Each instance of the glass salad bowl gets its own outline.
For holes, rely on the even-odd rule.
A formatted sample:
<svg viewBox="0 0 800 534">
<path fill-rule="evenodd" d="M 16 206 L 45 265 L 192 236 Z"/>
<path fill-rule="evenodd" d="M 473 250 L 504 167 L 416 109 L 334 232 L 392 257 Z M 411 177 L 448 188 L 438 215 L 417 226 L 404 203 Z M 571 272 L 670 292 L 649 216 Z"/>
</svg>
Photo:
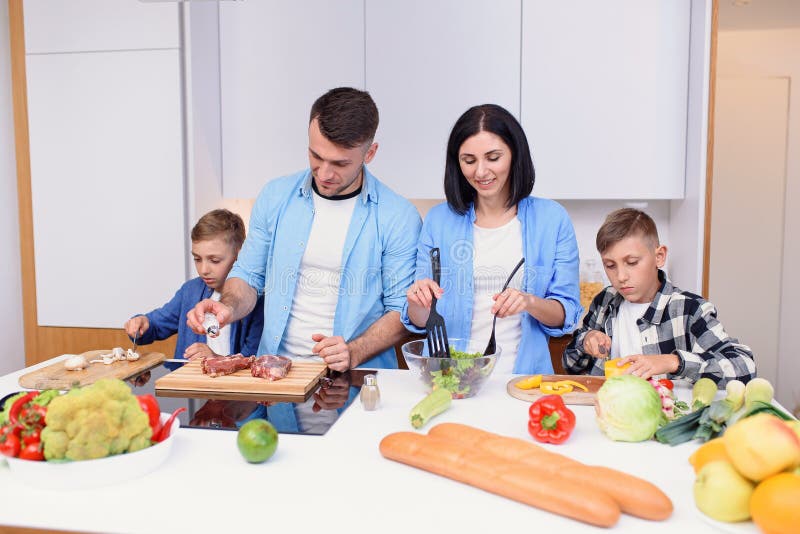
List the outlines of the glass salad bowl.
<svg viewBox="0 0 800 534">
<path fill-rule="evenodd" d="M 494 370 L 495 364 L 502 351 L 498 346 L 494 354 L 482 355 L 486 347 L 485 341 L 480 344 L 474 342 L 456 338 L 448 340 L 452 358 L 430 358 L 426 340 L 417 340 L 408 342 L 402 345 L 401 350 L 408 368 L 417 375 L 425 386 L 428 392 L 435 388 L 444 388 L 450 391 L 453 399 L 460 399 L 475 396 Z"/>
</svg>

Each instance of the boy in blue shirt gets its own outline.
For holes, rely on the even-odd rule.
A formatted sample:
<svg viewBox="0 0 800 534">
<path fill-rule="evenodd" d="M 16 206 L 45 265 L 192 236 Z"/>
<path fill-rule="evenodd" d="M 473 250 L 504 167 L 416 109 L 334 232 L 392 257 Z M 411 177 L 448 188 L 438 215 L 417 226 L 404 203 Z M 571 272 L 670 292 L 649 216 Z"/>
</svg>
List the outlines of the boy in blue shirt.
<svg viewBox="0 0 800 534">
<path fill-rule="evenodd" d="M 627 208 L 611 212 L 597 233 L 596 244 L 611 286 L 607 287 L 594 298 L 581 328 L 576 331 L 563 356 L 564 367 L 569 373 L 603 375 L 605 358 L 618 358 L 618 366 L 632 364 L 624 372 L 645 378 L 665 374 L 670 378 L 684 378 L 693 382 L 702 377 L 710 378 L 722 389 L 729 380 L 738 379 L 745 383 L 757 374 L 751 349 L 729 336 L 718 319 L 715 306 L 697 295 L 682 290 L 672 284 L 661 269 L 666 262 L 667 248 L 659 243 L 656 225 L 648 215 L 638 210 Z"/>
<path fill-rule="evenodd" d="M 129 337 L 136 338 L 138 344 L 145 345 L 157 340 L 163 340 L 177 333 L 178 337 L 174 357 L 187 359 L 238 354 L 249 356 L 256 355 L 263 327 L 263 298 L 259 298 L 253 311 L 240 320 L 221 328 L 218 337 L 212 338 L 197 334 L 187 327 L 185 318 L 188 311 L 203 299 L 219 300 L 221 289 L 237 257 L 245 238 L 244 224 L 241 217 L 225 209 L 218 209 L 205 214 L 193 228 L 191 234 L 192 246 L 191 250 L 198 276 L 184 283 L 171 300 L 163 306 L 148 313 L 134 316 L 125 323 L 124 328 Z"/>
</svg>

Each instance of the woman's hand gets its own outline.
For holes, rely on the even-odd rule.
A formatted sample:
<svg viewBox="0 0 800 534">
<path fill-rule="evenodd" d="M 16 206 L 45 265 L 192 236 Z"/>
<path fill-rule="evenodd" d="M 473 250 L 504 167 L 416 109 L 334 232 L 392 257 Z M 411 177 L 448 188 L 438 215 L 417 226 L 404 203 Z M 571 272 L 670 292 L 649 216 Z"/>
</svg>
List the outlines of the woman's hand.
<svg viewBox="0 0 800 534">
<path fill-rule="evenodd" d="M 129 319 L 124 325 L 124 329 L 127 335 L 132 338 L 137 338 L 142 336 L 149 328 L 149 321 L 147 317 L 142 315 Z"/>
<path fill-rule="evenodd" d="M 496 314 L 498 318 L 502 318 L 514 315 L 528 310 L 534 298 L 534 296 L 513 288 L 506 288 L 503 292 L 496 294 L 492 297 L 495 302 L 491 310 L 492 315 Z"/>
<path fill-rule="evenodd" d="M 591 330 L 584 336 L 583 345 L 583 351 L 588 354 L 596 358 L 606 358 L 610 356 L 611 342 L 611 338 L 606 334 L 598 330 Z"/>
<path fill-rule="evenodd" d="M 433 297 L 440 298 L 443 293 L 443 289 L 431 279 L 425 278 L 414 282 L 407 291 L 407 299 L 410 305 L 414 305 L 426 309 L 430 309 Z"/>
<path fill-rule="evenodd" d="M 678 369 L 680 363 L 677 355 L 673 354 L 663 354 L 659 355 L 634 355 L 620 358 L 618 366 L 624 365 L 629 362 L 633 365 L 626 369 L 624 374 L 629 374 L 647 379 L 655 375 L 673 373 Z"/>
<path fill-rule="evenodd" d="M 194 343 L 187 348 L 184 353 L 184 357 L 189 360 L 206 357 L 214 357 L 218 355 L 212 351 L 208 345 L 204 343 L 196 342 L 198 343 Z"/>
</svg>

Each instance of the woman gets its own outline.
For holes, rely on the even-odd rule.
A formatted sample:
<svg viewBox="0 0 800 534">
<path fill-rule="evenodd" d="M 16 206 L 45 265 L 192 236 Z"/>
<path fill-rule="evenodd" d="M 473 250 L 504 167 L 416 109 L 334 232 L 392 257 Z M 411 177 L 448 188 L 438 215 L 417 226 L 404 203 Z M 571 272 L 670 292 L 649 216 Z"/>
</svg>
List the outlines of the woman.
<svg viewBox="0 0 800 534">
<path fill-rule="evenodd" d="M 444 317 L 449 337 L 473 340 L 482 349 L 490 339 L 493 317 L 497 314 L 496 343 L 502 350 L 495 372 L 524 374 L 553 373 L 548 346 L 548 337 L 573 332 L 582 311 L 579 303 L 578 248 L 572 224 L 564 208 L 553 201 L 531 196 L 535 175 L 527 139 L 519 123 L 508 111 L 497 105 L 486 104 L 468 109 L 454 125 L 448 141 L 444 185 L 447 202 L 432 208 L 424 221 L 417 252 L 416 280 L 408 290 L 402 319 L 409 331 L 422 332 L 428 317 L 432 297 L 437 296 L 437 311 Z M 441 250 L 441 285 L 431 280 L 430 251 L 434 246 Z M 505 291 L 500 291 L 510 273 L 523 256 L 526 262 Z"/>
</svg>

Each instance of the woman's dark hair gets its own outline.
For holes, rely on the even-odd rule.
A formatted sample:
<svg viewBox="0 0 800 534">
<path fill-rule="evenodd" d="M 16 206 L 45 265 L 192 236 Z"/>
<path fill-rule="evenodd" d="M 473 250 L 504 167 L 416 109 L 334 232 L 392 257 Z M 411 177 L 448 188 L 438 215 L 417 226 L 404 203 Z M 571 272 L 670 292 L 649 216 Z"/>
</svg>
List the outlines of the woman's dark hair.
<svg viewBox="0 0 800 534">
<path fill-rule="evenodd" d="M 368 92 L 348 87 L 341 87 L 330 90 L 315 101 L 310 111 L 309 124 L 317 118 L 321 133 L 334 144 L 350 149 L 358 147 L 373 140 L 378 126 L 379 118 L 377 106 Z"/>
<path fill-rule="evenodd" d="M 469 138 L 482 131 L 490 132 L 500 137 L 511 150 L 511 167 L 509 175 L 510 192 L 507 207 L 512 207 L 532 192 L 535 179 L 535 172 L 527 139 L 522 127 L 512 114 L 500 106 L 492 104 L 485 104 L 469 108 L 456 122 L 451 131 L 447 146 L 444 185 L 447 202 L 453 210 L 462 215 L 466 213 L 475 197 L 475 191 L 462 173 L 459 161 L 459 151 L 463 143 Z"/>
</svg>

